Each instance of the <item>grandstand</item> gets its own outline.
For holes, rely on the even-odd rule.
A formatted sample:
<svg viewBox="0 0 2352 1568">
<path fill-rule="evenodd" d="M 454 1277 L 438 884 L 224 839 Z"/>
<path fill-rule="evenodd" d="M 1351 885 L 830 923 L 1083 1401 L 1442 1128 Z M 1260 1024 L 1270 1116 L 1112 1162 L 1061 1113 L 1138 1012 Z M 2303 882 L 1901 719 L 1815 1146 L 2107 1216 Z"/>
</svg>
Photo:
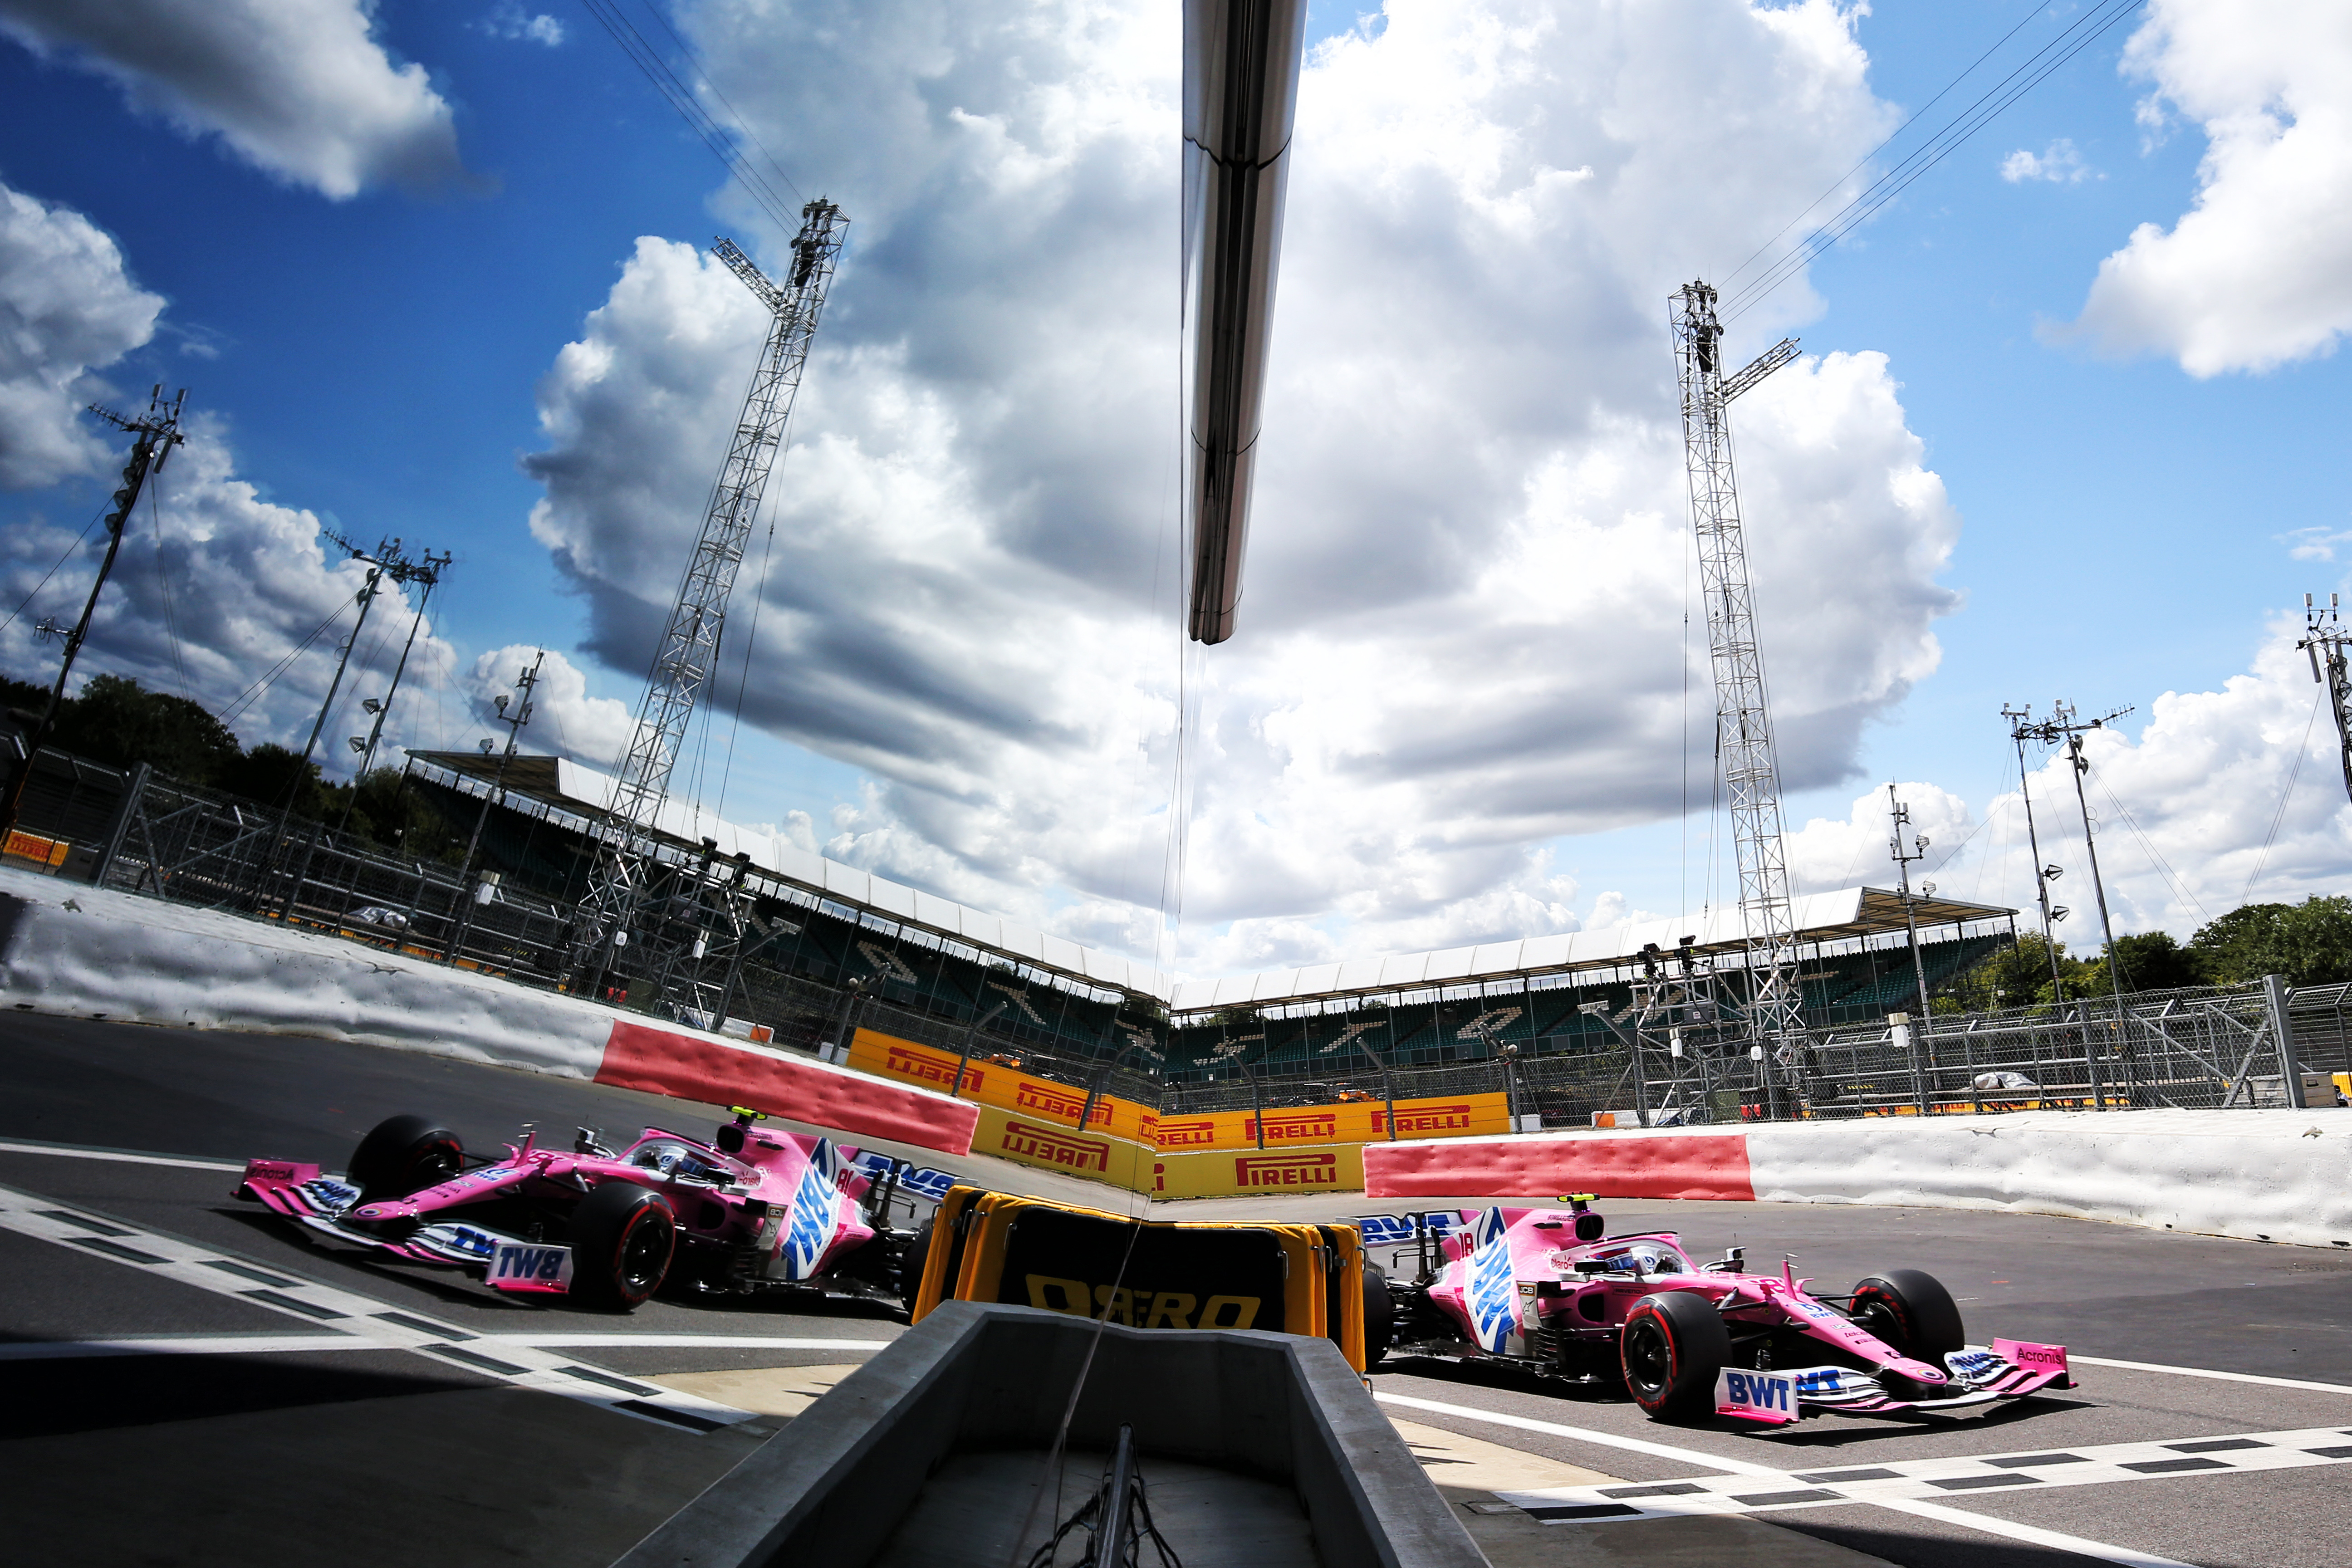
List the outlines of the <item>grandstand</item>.
<svg viewBox="0 0 2352 1568">
<path fill-rule="evenodd" d="M 1678 973 L 1683 963 L 1717 980 L 1724 1023 L 1738 1022 L 1744 940 L 1737 910 L 1450 950 L 1202 981 L 1173 981 L 1147 967 L 828 860 L 776 836 L 750 832 L 673 801 L 656 834 L 677 852 L 750 856 L 761 895 L 751 1001 L 807 1016 L 806 1039 L 835 1032 L 835 1003 L 856 984 L 861 1018 L 937 1043 L 952 1043 L 984 1018 L 982 1050 L 1029 1052 L 1032 1066 L 1062 1078 L 1115 1062 L 1143 1068 L 1156 1056 L 1168 1086 L 1179 1093 L 1227 1084 L 1295 1101 L 1404 1068 L 1434 1084 L 1450 1067 L 1578 1057 L 1610 1051 L 1616 1037 L 1583 1007 L 1598 1001 L 1612 1019 L 1629 1013 L 1648 963 Z M 1916 998 L 1903 901 L 1893 891 L 1860 887 L 1796 900 L 1806 1017 L 1816 1028 L 1876 1019 Z M 590 861 L 589 833 L 612 796 L 610 778 L 562 758 L 516 757 L 483 840 L 485 862 L 558 904 L 576 897 Z M 1936 986 L 2014 937 L 2015 911 L 1928 896 L 1915 902 L 1928 983 Z M 496 760 L 468 752 L 413 753 L 411 777 L 455 818 L 478 813 L 496 773 Z"/>
</svg>

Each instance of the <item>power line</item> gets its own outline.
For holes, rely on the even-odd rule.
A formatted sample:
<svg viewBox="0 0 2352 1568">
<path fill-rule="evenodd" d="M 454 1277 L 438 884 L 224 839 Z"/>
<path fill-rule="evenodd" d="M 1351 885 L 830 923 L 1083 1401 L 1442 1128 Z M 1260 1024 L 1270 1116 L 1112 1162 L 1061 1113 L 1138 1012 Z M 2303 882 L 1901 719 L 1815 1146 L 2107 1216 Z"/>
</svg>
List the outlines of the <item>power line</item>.
<svg viewBox="0 0 2352 1568">
<path fill-rule="evenodd" d="M 0 631 L 4 631 L 18 618 L 53 577 L 79 549 L 90 531 L 107 514 L 103 510 L 93 517 L 37 585 L 0 626 Z"/>
<path fill-rule="evenodd" d="M 2026 93 L 2141 7 L 2146 0 L 2099 0 L 2048 44 L 1939 129 L 1927 142 L 1881 176 L 1801 243 L 1723 301 L 1722 315 L 1727 321 L 1745 313 L 1872 216 Z"/>
<path fill-rule="evenodd" d="M 2246 903 L 2266 864 L 2268 856 L 2274 843 L 2305 762 L 2308 756 L 2310 735 L 2315 725 L 2323 694 L 2315 696 L 2303 741 L 2297 751 L 2289 776 L 2253 870 L 2242 892 L 2239 902 L 2242 906 Z"/>
<path fill-rule="evenodd" d="M 741 155 L 727 130 L 703 108 L 692 87 L 677 74 L 614 0 L 581 0 L 583 4 L 656 89 L 707 146 L 782 234 L 795 230 L 791 206 Z M 797 187 L 786 177 L 785 184 L 799 195 Z M 707 75 L 699 79 L 708 86 Z"/>
</svg>

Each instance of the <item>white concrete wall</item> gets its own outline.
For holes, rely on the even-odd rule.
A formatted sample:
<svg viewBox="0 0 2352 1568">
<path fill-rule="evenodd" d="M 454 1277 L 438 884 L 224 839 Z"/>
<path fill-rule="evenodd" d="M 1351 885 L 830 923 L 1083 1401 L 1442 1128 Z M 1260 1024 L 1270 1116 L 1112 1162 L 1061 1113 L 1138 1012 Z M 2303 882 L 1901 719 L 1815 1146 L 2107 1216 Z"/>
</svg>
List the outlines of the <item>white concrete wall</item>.
<svg viewBox="0 0 2352 1568">
<path fill-rule="evenodd" d="M 2181 1231 L 2352 1250 L 2352 1110 L 2277 1110 L 2024 1112 L 1999 1116 L 1895 1117 L 1750 1128 L 1747 1137 L 1752 1186 L 1757 1200 L 1994 1209 L 2113 1221 Z"/>
<path fill-rule="evenodd" d="M 193 1027 L 232 1028 L 349 1040 L 582 1078 L 594 1077 L 616 1014 L 610 1009 L 328 936 L 0 868 L 0 1007 Z"/>
</svg>

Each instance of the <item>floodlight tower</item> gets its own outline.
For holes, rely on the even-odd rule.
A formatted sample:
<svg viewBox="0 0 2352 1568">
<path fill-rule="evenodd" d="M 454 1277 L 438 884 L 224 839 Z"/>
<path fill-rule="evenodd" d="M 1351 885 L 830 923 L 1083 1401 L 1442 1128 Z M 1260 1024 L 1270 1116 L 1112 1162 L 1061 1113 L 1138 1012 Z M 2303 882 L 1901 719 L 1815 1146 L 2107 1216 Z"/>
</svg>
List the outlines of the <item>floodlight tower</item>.
<svg viewBox="0 0 2352 1568">
<path fill-rule="evenodd" d="M 637 849 L 668 797 L 671 774 L 698 700 L 714 672 L 726 609 L 771 473 L 777 460 L 848 222 L 835 205 L 821 197 L 805 205 L 786 282 L 772 281 L 730 240 L 716 240 L 714 252 L 772 312 L 770 331 L 652 667 L 607 818 L 598 830 L 600 852 L 574 928 L 572 969 L 584 980 L 601 970 L 645 897 L 654 864 Z"/>
<path fill-rule="evenodd" d="M 1792 904 L 1786 865 L 1777 760 L 1738 500 L 1727 408 L 1734 399 L 1798 356 L 1795 339 L 1784 339 L 1735 374 L 1724 375 L 1720 355 L 1722 329 L 1716 314 L 1717 289 L 1695 281 L 1671 296 L 1670 321 L 1677 353 L 1686 458 L 1717 709 L 1717 746 L 1731 811 L 1750 985 L 1749 1030 L 1756 1042 L 1797 1040 L 1804 1031 Z"/>
<path fill-rule="evenodd" d="M 2310 657 L 2315 682 L 2324 682 L 2328 689 L 2329 705 L 2339 740 L 2347 795 L 2352 794 L 2352 674 L 2347 674 L 2347 644 L 2352 644 L 2352 630 L 2340 620 L 2338 595 L 2331 592 L 2329 605 L 2324 613 L 2316 608 L 2313 595 L 2305 594 L 2306 636 L 2296 646 Z"/>
</svg>

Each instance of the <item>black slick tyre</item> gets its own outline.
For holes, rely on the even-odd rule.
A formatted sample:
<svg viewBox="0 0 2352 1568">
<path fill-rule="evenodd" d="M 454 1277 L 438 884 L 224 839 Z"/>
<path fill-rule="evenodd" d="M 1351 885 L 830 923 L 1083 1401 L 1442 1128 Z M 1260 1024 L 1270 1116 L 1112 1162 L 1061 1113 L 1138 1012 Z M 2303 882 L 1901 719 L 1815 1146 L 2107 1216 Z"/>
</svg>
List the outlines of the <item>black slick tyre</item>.
<svg viewBox="0 0 2352 1568">
<path fill-rule="evenodd" d="M 676 1249 L 677 1220 L 667 1200 L 651 1190 L 629 1183 L 607 1182 L 597 1186 L 574 1210 L 569 1229 L 573 1258 L 572 1299 L 590 1310 L 630 1311 L 656 1293 L 667 1275 Z"/>
<path fill-rule="evenodd" d="M 1950 1294 L 1936 1278 L 1917 1269 L 1893 1269 L 1861 1280 L 1855 1287 L 1851 1310 L 1855 1324 L 1906 1357 L 1940 1367 L 1945 1354 L 1963 1348 L 1965 1338 L 1961 1316 Z"/>
<path fill-rule="evenodd" d="M 900 1256 L 898 1264 L 898 1286 L 902 1306 L 911 1321 L 920 1291 L 924 1274 L 936 1227 L 936 1215 L 925 1220 Z"/>
<path fill-rule="evenodd" d="M 1634 1303 L 1621 1331 L 1621 1362 L 1629 1394 L 1652 1420 L 1689 1420 L 1711 1411 L 1717 1373 L 1732 1358 L 1729 1334 L 1711 1300 L 1693 1291 L 1669 1291 L 1644 1297 Z"/>
<path fill-rule="evenodd" d="M 351 1182 L 362 1189 L 361 1204 L 400 1198 L 457 1176 L 462 1165 L 462 1146 L 457 1134 L 436 1122 L 419 1115 L 394 1116 L 379 1123 L 361 1142 L 352 1158 L 349 1172 Z"/>
<path fill-rule="evenodd" d="M 1363 1313 L 1364 1370 L 1368 1372 L 1381 1363 L 1394 1339 L 1396 1308 L 1385 1269 L 1367 1259 L 1362 1265 L 1364 1301 Z"/>
</svg>

